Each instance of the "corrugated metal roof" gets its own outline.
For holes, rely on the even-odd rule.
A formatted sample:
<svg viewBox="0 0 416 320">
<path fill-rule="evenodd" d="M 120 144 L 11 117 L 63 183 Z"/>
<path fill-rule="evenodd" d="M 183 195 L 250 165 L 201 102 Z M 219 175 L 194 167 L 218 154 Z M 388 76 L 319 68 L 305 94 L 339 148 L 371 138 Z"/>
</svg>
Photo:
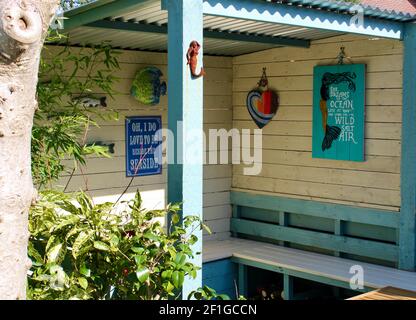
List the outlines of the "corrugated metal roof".
<svg viewBox="0 0 416 320">
<path fill-rule="evenodd" d="M 382 6 L 378 4 L 382 1 L 376 1 L 362 0 L 358 5 L 362 6 L 364 10 L 364 15 L 369 17 L 380 18 L 397 21 L 410 21 L 416 19 L 415 11 L 411 12 L 408 9 L 405 13 L 403 10 L 405 1 L 408 5 L 408 0 L 394 0 L 395 4 L 394 6 L 391 1 L 389 6 L 384 5 Z M 349 10 L 358 4 L 350 3 L 344 1 L 326 0 L 278 0 L 274 2 L 318 9 L 341 12 L 349 12 Z M 271 0 L 264 0 L 269 1 Z"/>
<path fill-rule="evenodd" d="M 217 39 L 205 37 L 204 42 L 204 53 L 211 55 L 220 55 L 235 56 L 281 46 L 281 44 L 251 42 L 226 39 L 228 34 L 248 35 L 285 38 L 303 40 L 316 40 L 336 36 L 342 33 L 329 31 L 247 20 L 242 20 L 213 16 L 204 16 L 204 30 L 208 31 L 223 32 L 225 36 L 223 39 Z M 154 33 L 140 31 L 103 29 L 90 26 L 82 26 L 69 31 L 69 44 L 74 45 L 81 45 L 98 44 L 103 41 L 108 41 L 116 48 L 139 50 L 162 51 L 167 51 L 167 35 L 162 32 Z M 161 10 L 161 0 L 149 0 L 125 14 L 108 17 L 105 19 L 111 21 L 125 22 L 132 26 L 132 24 L 166 28 L 168 21 L 167 11 Z M 347 11 L 351 8 L 351 4 L 324 0 L 279 0 L 274 2 L 295 6 L 299 6 L 339 12 Z M 367 8 L 364 14 L 376 17 L 402 21 L 412 18 L 410 14 L 397 13 Z M 69 12 L 69 16 L 90 9 L 86 5 Z M 112 0 L 101 0 L 89 5 L 93 11 L 101 3 L 108 3 Z"/>
<path fill-rule="evenodd" d="M 113 47 L 132 50 L 155 51 L 167 52 L 167 35 L 154 33 L 149 33 L 125 31 L 108 31 L 104 32 L 100 29 L 88 27 L 82 27 L 71 31 L 70 44 L 75 45 L 79 45 L 98 44 L 104 41 L 109 41 Z M 204 43 L 204 53 L 210 55 L 217 55 L 232 56 L 259 51 L 275 47 L 274 45 L 257 43 L 252 43 L 233 41 L 226 41 L 218 39 L 205 38 Z"/>
<path fill-rule="evenodd" d="M 405 13 L 412 15 L 412 16 L 416 15 L 416 0 L 361 0 L 360 3 L 370 7 L 375 8 L 398 12 L 399 13 Z"/>
<path fill-rule="evenodd" d="M 98 28 L 86 26 L 82 26 L 74 29 L 69 32 L 69 43 L 72 45 L 85 45 L 98 44 L 104 41 L 110 42 L 113 47 L 124 49 L 158 51 L 167 51 L 167 34 L 153 33 L 123 30 L 105 30 Z M 209 16 L 204 16 L 204 30 L 228 32 L 236 32 L 247 35 L 263 35 L 273 37 L 282 37 L 294 39 L 311 40 L 321 39 L 334 36 L 341 33 L 267 23 Z M 204 53 L 210 55 L 218 55 L 233 56 L 260 51 L 281 46 L 276 44 L 258 43 L 220 39 L 204 38 Z M 108 17 L 107 20 L 117 21 L 158 26 L 167 26 L 168 19 L 167 12 L 161 10 L 161 5 L 159 0 L 154 0 L 143 4 L 135 10 L 123 15 Z M 77 10 L 85 10 L 85 8 L 80 8 Z"/>
</svg>

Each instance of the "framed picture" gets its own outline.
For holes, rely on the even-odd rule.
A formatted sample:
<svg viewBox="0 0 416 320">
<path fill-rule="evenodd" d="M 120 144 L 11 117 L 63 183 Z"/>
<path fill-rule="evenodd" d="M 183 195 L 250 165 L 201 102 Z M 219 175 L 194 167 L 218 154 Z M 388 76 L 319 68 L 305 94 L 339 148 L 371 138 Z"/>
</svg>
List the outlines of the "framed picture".
<svg viewBox="0 0 416 320">
<path fill-rule="evenodd" d="M 313 158 L 319 158 L 352 161 L 365 161 L 364 151 L 365 141 L 365 84 L 366 66 L 363 64 L 350 64 L 348 65 L 317 66 L 314 69 L 313 102 L 313 129 L 312 154 Z"/>
</svg>

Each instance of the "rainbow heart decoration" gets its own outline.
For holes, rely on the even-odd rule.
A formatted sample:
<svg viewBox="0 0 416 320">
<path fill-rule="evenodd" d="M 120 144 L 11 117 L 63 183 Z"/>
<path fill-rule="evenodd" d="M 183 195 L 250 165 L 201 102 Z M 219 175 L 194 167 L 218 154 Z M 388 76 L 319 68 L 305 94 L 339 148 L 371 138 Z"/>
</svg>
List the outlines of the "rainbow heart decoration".
<svg viewBox="0 0 416 320">
<path fill-rule="evenodd" d="M 264 90 L 256 89 L 249 92 L 247 98 L 247 107 L 250 114 L 257 126 L 261 129 L 264 127 L 273 119 L 277 112 L 279 103 L 279 98 L 276 92 L 271 90 Z"/>
</svg>

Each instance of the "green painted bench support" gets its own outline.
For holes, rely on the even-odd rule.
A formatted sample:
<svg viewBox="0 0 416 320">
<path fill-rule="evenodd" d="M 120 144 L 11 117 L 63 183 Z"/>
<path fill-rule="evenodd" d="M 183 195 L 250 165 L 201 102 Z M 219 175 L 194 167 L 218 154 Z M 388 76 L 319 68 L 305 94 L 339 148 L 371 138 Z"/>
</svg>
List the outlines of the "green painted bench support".
<svg viewBox="0 0 416 320">
<path fill-rule="evenodd" d="M 247 287 L 248 281 L 248 273 L 247 266 L 243 264 L 238 264 L 238 287 L 239 295 L 246 297 L 248 293 L 248 285 Z"/>
<path fill-rule="evenodd" d="M 335 223 L 334 230 L 334 234 L 338 236 L 343 236 L 344 234 L 344 223 L 342 220 L 338 219 L 337 219 L 333 222 Z M 342 252 L 336 251 L 335 250 L 334 255 L 338 257 L 342 257 Z"/>
<path fill-rule="evenodd" d="M 293 278 L 293 277 L 287 274 L 283 274 L 283 296 L 284 300 L 293 300 L 294 298 Z"/>
</svg>

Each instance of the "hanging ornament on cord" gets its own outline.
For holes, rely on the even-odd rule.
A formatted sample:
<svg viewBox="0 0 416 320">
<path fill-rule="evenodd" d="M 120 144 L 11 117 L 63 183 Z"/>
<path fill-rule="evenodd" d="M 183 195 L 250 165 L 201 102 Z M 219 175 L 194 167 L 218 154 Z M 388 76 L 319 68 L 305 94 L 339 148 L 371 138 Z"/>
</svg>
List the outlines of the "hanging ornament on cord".
<svg viewBox="0 0 416 320">
<path fill-rule="evenodd" d="M 246 104 L 251 117 L 259 128 L 261 129 L 264 127 L 273 119 L 277 112 L 279 104 L 279 98 L 277 92 L 269 89 L 269 82 L 266 73 L 266 68 L 263 68 L 263 73 L 259 82 L 257 83 L 257 87 L 248 93 L 247 100 Z"/>
</svg>

